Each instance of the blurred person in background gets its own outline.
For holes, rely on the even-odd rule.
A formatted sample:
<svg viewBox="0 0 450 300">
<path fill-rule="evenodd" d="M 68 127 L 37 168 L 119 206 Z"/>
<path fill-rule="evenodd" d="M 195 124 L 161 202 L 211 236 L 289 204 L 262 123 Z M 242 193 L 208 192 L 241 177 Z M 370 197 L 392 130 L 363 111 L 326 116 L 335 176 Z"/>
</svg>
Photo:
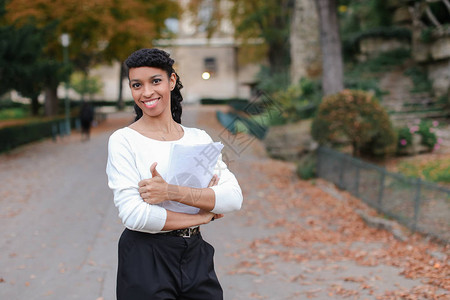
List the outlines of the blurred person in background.
<svg viewBox="0 0 450 300">
<path fill-rule="evenodd" d="M 81 124 L 81 135 L 82 141 L 88 141 L 90 138 L 90 132 L 93 120 L 94 120 L 94 111 L 93 107 L 91 103 L 86 101 L 82 101 L 80 112 L 79 116 Z"/>
</svg>

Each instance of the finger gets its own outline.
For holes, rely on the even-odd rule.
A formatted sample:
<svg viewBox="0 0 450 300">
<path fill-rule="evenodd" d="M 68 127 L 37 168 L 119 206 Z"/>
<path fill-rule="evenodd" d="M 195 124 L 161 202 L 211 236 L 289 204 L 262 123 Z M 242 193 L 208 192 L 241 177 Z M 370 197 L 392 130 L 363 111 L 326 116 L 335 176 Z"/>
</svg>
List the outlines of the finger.
<svg viewBox="0 0 450 300">
<path fill-rule="evenodd" d="M 208 187 L 214 186 L 216 184 L 214 184 L 216 180 L 216 175 L 214 174 L 210 181 L 208 185 Z"/>
<path fill-rule="evenodd" d="M 154 162 L 151 166 L 150 169 L 152 176 L 152 177 L 161 176 L 157 171 L 156 169 L 157 163 L 158 162 Z"/>
<path fill-rule="evenodd" d="M 209 187 L 217 185 L 219 181 L 219 179 L 218 175 L 215 174 L 211 180 L 208 186 Z"/>
<path fill-rule="evenodd" d="M 223 218 L 224 216 L 224 214 L 215 214 L 214 218 L 217 219 Z"/>
<path fill-rule="evenodd" d="M 143 180 L 139 182 L 138 185 L 139 187 L 143 187 L 143 186 L 147 185 L 147 181 L 145 180 Z"/>
</svg>

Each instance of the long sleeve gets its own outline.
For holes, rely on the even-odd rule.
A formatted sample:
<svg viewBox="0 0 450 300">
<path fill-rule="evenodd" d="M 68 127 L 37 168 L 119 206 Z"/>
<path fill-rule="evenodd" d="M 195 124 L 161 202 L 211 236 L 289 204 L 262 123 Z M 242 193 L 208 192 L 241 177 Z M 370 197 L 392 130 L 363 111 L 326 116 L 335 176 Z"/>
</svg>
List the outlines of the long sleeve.
<svg viewBox="0 0 450 300">
<path fill-rule="evenodd" d="M 110 136 L 108 147 L 108 158 L 106 170 L 108 178 L 108 186 L 112 189 L 114 196 L 114 202 L 119 211 L 119 215 L 125 227 L 132 230 L 154 233 L 161 231 L 165 224 L 167 216 L 167 211 L 163 208 L 157 205 L 151 205 L 143 201 L 139 193 L 138 183 L 141 179 L 136 164 L 136 159 L 129 143 L 118 131 Z"/>
<path fill-rule="evenodd" d="M 219 176 L 219 180 L 218 185 L 211 187 L 215 193 L 215 208 L 211 211 L 217 214 L 226 213 L 234 211 L 240 210 L 243 201 L 243 197 L 241 189 L 237 180 L 233 173 L 229 171 L 226 164 L 222 161 L 222 155 L 220 155 L 217 164 L 216 164 L 214 173 Z"/>
<path fill-rule="evenodd" d="M 217 214 L 227 213 L 235 211 L 240 210 L 243 201 L 243 197 L 241 189 L 239 184 L 236 178 L 233 173 L 229 170 L 227 166 L 223 161 L 221 153 L 220 155 L 214 169 L 214 174 L 219 175 L 219 180 L 218 185 L 211 187 L 215 193 L 215 205 L 212 211 Z M 201 131 L 205 136 L 206 142 L 213 142 L 212 138 L 204 131 L 202 129 Z"/>
</svg>

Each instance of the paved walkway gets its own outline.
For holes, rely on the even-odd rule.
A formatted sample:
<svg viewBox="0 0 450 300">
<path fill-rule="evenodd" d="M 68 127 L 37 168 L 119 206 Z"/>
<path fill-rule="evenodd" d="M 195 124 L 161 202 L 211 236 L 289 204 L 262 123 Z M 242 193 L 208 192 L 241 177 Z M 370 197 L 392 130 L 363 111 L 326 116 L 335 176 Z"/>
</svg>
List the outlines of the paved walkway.
<svg viewBox="0 0 450 300">
<path fill-rule="evenodd" d="M 444 293 L 449 292 L 449 249 L 426 241 L 418 236 L 411 236 L 407 243 L 396 241 L 389 232 L 368 228 L 353 210 L 362 209 L 374 213 L 355 199 L 320 180 L 306 182 L 296 179 L 293 165 L 268 159 L 260 143 L 248 136 L 230 137 L 215 120 L 214 108 L 185 107 L 184 125 L 204 128 L 217 140 L 222 139 L 226 146 L 225 159 L 238 178 L 243 189 L 245 202 L 242 210 L 203 227 L 204 237 L 216 247 L 216 268 L 225 292 L 225 299 L 401 299 L 444 299 Z M 132 119 L 117 114 L 94 130 L 91 141 L 82 144 L 78 133 L 55 142 L 46 141 L 29 145 L 0 156 L 0 279 L 0 299 L 16 300 L 53 299 L 114 300 L 117 240 L 123 228 L 112 201 L 112 195 L 106 184 L 105 169 L 108 137 L 114 129 L 125 125 Z"/>
</svg>

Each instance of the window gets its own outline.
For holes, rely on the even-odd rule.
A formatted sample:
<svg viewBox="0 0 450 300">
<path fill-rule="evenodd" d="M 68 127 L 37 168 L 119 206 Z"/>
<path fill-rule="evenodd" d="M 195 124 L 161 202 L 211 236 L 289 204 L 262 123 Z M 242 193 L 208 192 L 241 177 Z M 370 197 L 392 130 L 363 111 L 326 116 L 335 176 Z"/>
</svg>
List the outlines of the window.
<svg viewBox="0 0 450 300">
<path fill-rule="evenodd" d="M 213 57 L 209 57 L 204 59 L 204 65 L 203 69 L 202 78 L 205 80 L 207 80 L 212 77 L 217 73 L 216 59 Z"/>
</svg>

